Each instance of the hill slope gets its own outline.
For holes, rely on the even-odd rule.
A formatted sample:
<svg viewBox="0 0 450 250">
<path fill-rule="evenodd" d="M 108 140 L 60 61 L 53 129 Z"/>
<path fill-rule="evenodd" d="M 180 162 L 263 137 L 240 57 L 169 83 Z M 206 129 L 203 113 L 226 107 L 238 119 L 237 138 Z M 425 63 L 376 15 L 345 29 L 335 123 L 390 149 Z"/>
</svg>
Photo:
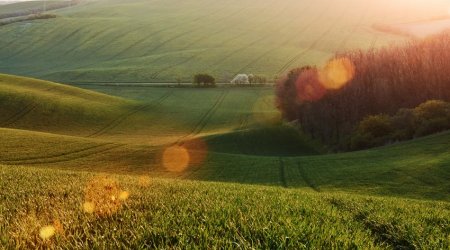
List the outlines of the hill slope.
<svg viewBox="0 0 450 250">
<path fill-rule="evenodd" d="M 199 153 L 206 154 L 206 158 L 200 162 L 192 163 L 184 172 L 171 172 L 167 170 L 161 157 L 165 147 L 145 145 L 127 144 L 88 138 L 71 137 L 7 129 L 0 129 L 2 140 L 0 147 L 0 164 L 15 166 L 20 165 L 38 166 L 50 168 L 117 173 L 148 174 L 161 177 L 172 177 L 184 179 L 271 185 L 293 188 L 306 188 L 317 192 L 342 191 L 354 193 L 429 199 L 449 200 L 450 156 L 449 148 L 450 132 L 432 136 L 401 144 L 371 150 L 348 153 L 312 156 L 288 157 L 216 153 L 213 145 L 204 147 L 197 151 L 191 151 L 189 155 L 194 156 Z"/>
<path fill-rule="evenodd" d="M 449 199 L 450 162 L 450 132 L 371 150 L 341 154 L 315 155 L 323 151 L 320 147 L 288 126 L 276 126 L 272 123 L 278 116 L 273 104 L 272 88 L 224 88 L 206 89 L 109 86 L 90 86 L 92 89 L 132 99 L 128 100 L 86 90 L 38 80 L 1 75 L 0 80 L 3 124 L 9 124 L 0 130 L 0 163 L 13 166 L 28 165 L 65 169 L 120 173 L 149 173 L 153 175 L 198 180 L 260 184 L 312 189 L 319 192 L 337 190 L 351 192 L 433 199 Z M 163 161 L 163 152 L 173 144 L 180 145 L 188 150 L 189 167 L 180 172 L 170 172 Z M 173 160 L 180 155 L 172 155 Z M 266 122 L 273 125 L 268 128 Z"/>
<path fill-rule="evenodd" d="M 0 72 L 31 76 L 58 81 L 109 82 L 174 82 L 179 76 L 185 81 L 190 81 L 193 74 L 200 72 L 211 72 L 221 81 L 229 80 L 235 73 L 251 73 L 264 75 L 270 79 L 297 65 L 316 64 L 324 61 L 337 50 L 377 47 L 404 38 L 375 31 L 370 27 L 375 23 L 398 23 L 432 18 L 446 14 L 446 1 L 434 0 L 425 6 L 430 11 L 425 11 L 420 2 L 379 0 L 362 1 L 354 0 L 335 1 L 331 0 L 306 1 L 244 0 L 235 1 L 193 0 L 182 1 L 176 0 L 140 0 L 126 1 L 108 0 L 92 1 L 86 0 L 73 7 L 51 11 L 59 17 L 51 20 L 41 20 L 7 25 L 0 28 Z"/>
<path fill-rule="evenodd" d="M 101 126 L 104 121 L 110 119 L 117 113 L 127 109 L 134 104 L 127 100 L 98 93 L 51 82 L 33 79 L 0 74 L 0 103 L 1 107 L 0 114 L 0 127 L 6 127 L 71 134 L 82 134 Z"/>
</svg>

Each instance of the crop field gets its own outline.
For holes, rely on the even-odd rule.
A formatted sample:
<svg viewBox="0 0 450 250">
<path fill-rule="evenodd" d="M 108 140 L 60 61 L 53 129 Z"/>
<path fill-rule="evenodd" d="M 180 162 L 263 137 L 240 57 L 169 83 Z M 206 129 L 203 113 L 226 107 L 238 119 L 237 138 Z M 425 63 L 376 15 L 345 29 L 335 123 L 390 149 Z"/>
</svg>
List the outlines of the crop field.
<svg viewBox="0 0 450 250">
<path fill-rule="evenodd" d="M 87 85 L 88 90 L 38 80 L 2 75 L 0 79 L 1 95 L 7 97 L 2 114 L 0 164 L 16 166 L 26 165 L 68 170 L 76 170 L 128 174 L 149 174 L 160 177 L 174 177 L 182 179 L 259 184 L 292 188 L 305 188 L 315 191 L 342 191 L 365 194 L 398 196 L 411 198 L 448 200 L 450 171 L 449 132 L 387 147 L 351 153 L 322 155 L 328 150 L 314 140 L 298 133 L 288 125 L 280 125 L 279 116 L 273 105 L 272 87 L 237 88 L 225 87 L 206 89 L 130 86 Z M 164 165 L 162 154 L 174 144 L 182 145 L 189 150 L 191 163 L 181 171 L 170 171 Z M 32 122 L 38 117 L 48 117 L 38 122 Z M 60 95 L 57 102 L 54 97 L 56 92 Z"/>
<path fill-rule="evenodd" d="M 178 248 L 189 247 L 272 248 L 276 247 L 299 248 L 343 248 L 388 249 L 399 247 L 410 249 L 449 248 L 450 132 L 443 133 L 385 147 L 351 153 L 329 154 L 327 148 L 288 125 L 282 125 L 278 111 L 274 107 L 273 87 L 227 87 L 207 88 L 136 86 L 87 84 L 80 88 L 45 81 L 0 74 L 0 123 L 0 244 L 6 248 Z"/>
<path fill-rule="evenodd" d="M 0 0 L 0 249 L 282 249 L 450 249 L 450 106 L 446 89 L 446 36 L 427 37 L 449 27 L 450 13 L 448 0 L 229 0 L 83 0 L 21 1 L 14 3 Z M 228 84 L 237 75 L 252 79 L 245 84 Z M 371 149 L 344 152 L 355 144 Z M 294 67 L 313 66 L 289 72 Z"/>
<path fill-rule="evenodd" d="M 367 49 L 405 40 L 402 36 L 379 32 L 371 27 L 375 24 L 394 24 L 424 20 L 447 15 L 446 1 L 434 0 L 430 2 L 430 11 L 425 14 L 419 4 L 410 1 L 370 0 L 366 1 L 352 0 L 326 0 L 308 1 L 286 0 L 239 0 L 217 2 L 213 0 L 155 0 L 149 1 L 139 0 L 127 1 L 107 0 L 93 1 L 85 0 L 72 7 L 48 11 L 58 17 L 53 19 L 28 21 L 5 25 L 0 28 L 0 72 L 22 75 L 67 82 L 174 82 L 178 79 L 189 82 L 195 73 L 206 72 L 214 75 L 220 81 L 229 81 L 236 73 L 250 73 L 263 75 L 271 80 L 295 66 L 322 63 L 337 51 L 360 48 Z M 24 3 L 3 6 L 0 13 L 18 10 Z"/>
<path fill-rule="evenodd" d="M 0 243 L 8 248 L 88 248 L 93 249 L 130 248 L 134 249 L 155 248 L 184 248 L 188 247 L 213 248 L 272 248 L 281 247 L 301 249 L 322 248 L 357 249 L 391 249 L 397 247 L 408 249 L 449 249 L 450 204 L 446 202 L 426 201 L 353 195 L 341 193 L 318 193 L 310 190 L 192 181 L 179 181 L 140 176 L 111 175 L 107 176 L 86 172 L 60 171 L 27 167 L 0 166 L 0 192 L 1 198 Z M 53 225 L 55 236 L 50 240 L 44 240 L 37 235 L 46 236 L 46 231 L 40 230 L 47 225 Z M 93 213 L 86 204 L 94 204 L 104 209 Z M 105 196 L 118 194 L 118 201 L 104 200 Z M 109 191 L 98 189 L 103 184 L 108 185 Z M 91 196 L 93 191 L 97 191 L 93 201 Z"/>
</svg>

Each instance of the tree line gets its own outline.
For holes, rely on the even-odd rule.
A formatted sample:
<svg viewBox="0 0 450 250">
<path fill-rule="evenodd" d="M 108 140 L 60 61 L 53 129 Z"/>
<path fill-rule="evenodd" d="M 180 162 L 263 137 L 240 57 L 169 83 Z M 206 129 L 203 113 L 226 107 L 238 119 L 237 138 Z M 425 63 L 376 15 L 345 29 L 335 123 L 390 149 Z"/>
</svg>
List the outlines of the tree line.
<svg viewBox="0 0 450 250">
<path fill-rule="evenodd" d="M 69 0 L 71 1 L 67 1 L 55 2 L 53 1 L 44 7 L 44 5 L 37 7 L 31 8 L 24 10 L 13 12 L 0 14 L 0 19 L 14 18 L 17 17 L 32 15 L 41 16 L 46 16 L 42 14 L 42 12 L 47 11 L 70 7 L 79 3 L 81 1 L 79 0 Z"/>
<path fill-rule="evenodd" d="M 291 70 L 277 85 L 277 105 L 286 120 L 298 122 L 303 131 L 327 144 L 340 149 L 350 149 L 352 145 L 352 137 L 360 121 L 369 116 L 378 114 L 393 115 L 401 108 L 413 108 L 431 99 L 450 101 L 450 32 L 446 32 L 423 40 L 412 40 L 404 44 L 366 51 L 356 50 L 336 54 L 332 60 L 343 58 L 353 65 L 353 74 L 346 84 L 336 89 L 324 88 L 320 70 L 314 66 L 308 66 Z"/>
</svg>

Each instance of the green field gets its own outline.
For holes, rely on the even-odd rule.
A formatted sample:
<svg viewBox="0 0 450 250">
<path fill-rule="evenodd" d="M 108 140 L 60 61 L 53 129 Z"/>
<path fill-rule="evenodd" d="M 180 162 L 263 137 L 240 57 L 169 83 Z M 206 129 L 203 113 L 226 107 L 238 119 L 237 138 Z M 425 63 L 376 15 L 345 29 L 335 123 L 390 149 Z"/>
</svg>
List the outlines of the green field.
<svg viewBox="0 0 450 250">
<path fill-rule="evenodd" d="M 10 165 L 33 165 L 70 170 L 90 170 L 100 172 L 127 173 L 137 174 L 150 173 L 156 176 L 177 177 L 186 179 L 276 185 L 287 187 L 303 187 L 319 191 L 338 191 L 359 192 L 363 194 L 390 195 L 417 198 L 448 200 L 450 171 L 449 132 L 377 149 L 340 154 L 326 154 L 328 150 L 317 142 L 297 132 L 290 125 L 281 125 L 278 112 L 273 108 L 272 87 L 242 88 L 225 87 L 209 89 L 127 86 L 88 85 L 90 91 L 44 81 L 1 75 L 0 80 L 2 102 L 2 116 L 0 163 Z M 185 147 L 202 155 L 202 160 L 180 173 L 168 172 L 161 162 L 161 153 L 175 143 L 186 143 Z"/>
<path fill-rule="evenodd" d="M 229 81 L 236 73 L 250 73 L 264 75 L 270 80 L 295 66 L 322 63 L 337 51 L 358 48 L 364 49 L 383 46 L 392 42 L 404 41 L 404 37 L 378 32 L 371 28 L 375 24 L 395 24 L 447 16 L 447 1 L 439 0 L 428 1 L 428 12 L 424 12 L 420 1 L 360 0 L 318 0 L 314 1 L 238 0 L 229 1 L 199 0 L 137 0 L 129 1 L 107 0 L 93 1 L 85 0 L 73 7 L 50 11 L 58 16 L 57 18 L 16 23 L 0 27 L 0 72 L 29 76 L 65 82 L 173 82 L 179 78 L 189 82 L 195 73 L 204 72 L 212 74 L 221 81 Z M 0 13 L 24 9 L 24 4 L 3 5 Z"/>
<path fill-rule="evenodd" d="M 7 248 L 45 248 L 49 247 L 72 248 L 181 248 L 185 247 L 274 248 L 342 248 L 389 249 L 402 247 L 406 249 L 447 249 L 450 245 L 450 182 L 450 131 L 406 142 L 364 151 L 332 154 L 318 142 L 301 134 L 291 125 L 281 123 L 279 113 L 274 107 L 273 87 L 221 87 L 205 89 L 178 87 L 82 85 L 83 89 L 51 82 L 0 74 L 0 213 L 0 243 Z M 98 212 L 86 213 L 83 209 L 92 180 L 105 186 L 103 176 L 109 177 L 107 193 L 98 192 L 95 206 L 110 205 L 111 213 L 107 215 Z M 174 144 L 189 149 L 189 164 L 180 171 L 172 171 L 164 160 L 164 155 Z M 45 225 L 53 225 L 57 232 L 51 240 L 43 240 L 38 236 Z M 126 201 L 110 200 L 118 194 L 119 189 L 131 194 Z"/>
<path fill-rule="evenodd" d="M 341 193 L 322 193 L 306 190 L 259 186 L 192 181 L 179 181 L 151 178 L 144 182 L 137 176 L 113 176 L 120 188 L 129 191 L 129 199 L 115 207 L 115 213 L 106 217 L 83 213 L 82 205 L 85 200 L 84 191 L 91 180 L 103 178 L 92 173 L 84 172 L 60 171 L 22 167 L 0 166 L 0 194 L 3 199 L 0 208 L 2 216 L 0 223 L 0 242 L 5 247 L 106 249 L 129 248 L 135 249 L 158 248 L 182 249 L 187 248 L 245 248 L 338 249 L 449 249 L 450 207 L 449 202 L 425 201 L 352 195 Z M 44 241 L 38 237 L 40 227 L 54 224 L 58 233 L 50 240 Z"/>
</svg>

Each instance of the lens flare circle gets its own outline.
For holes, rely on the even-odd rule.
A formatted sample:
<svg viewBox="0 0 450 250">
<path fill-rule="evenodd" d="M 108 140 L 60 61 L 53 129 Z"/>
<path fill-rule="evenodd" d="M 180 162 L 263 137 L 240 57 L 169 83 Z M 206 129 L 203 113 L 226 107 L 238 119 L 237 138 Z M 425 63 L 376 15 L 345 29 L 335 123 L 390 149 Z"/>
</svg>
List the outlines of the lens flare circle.
<svg viewBox="0 0 450 250">
<path fill-rule="evenodd" d="M 327 89 L 339 89 L 346 85 L 350 81 L 354 78 L 355 72 L 355 67 L 350 59 L 343 57 L 345 58 L 337 58 L 329 61 L 321 71 L 320 70 L 319 79 L 322 85 Z"/>
<path fill-rule="evenodd" d="M 95 204 L 92 202 L 85 202 L 83 205 L 83 211 L 87 213 L 92 214 L 95 210 Z"/>
<path fill-rule="evenodd" d="M 148 187 L 150 185 L 151 181 L 150 177 L 146 175 L 143 175 L 139 177 L 138 181 L 138 185 L 142 187 Z"/>
<path fill-rule="evenodd" d="M 47 240 L 51 238 L 56 232 L 55 226 L 49 225 L 48 226 L 42 227 L 39 232 L 39 237 L 44 240 Z"/>
<path fill-rule="evenodd" d="M 168 171 L 173 172 L 182 172 L 187 169 L 188 165 L 189 167 L 190 156 L 188 151 L 185 147 L 177 145 L 176 145 L 168 147 L 164 150 L 162 158 L 162 163 L 165 169 L 166 168 Z"/>
<path fill-rule="evenodd" d="M 122 191 L 119 195 L 119 200 L 124 201 L 128 199 L 130 194 L 128 191 Z"/>
<path fill-rule="evenodd" d="M 98 216 L 102 217 L 106 216 L 110 216 L 117 212 L 121 208 L 122 204 L 121 196 L 124 191 L 120 189 L 118 182 L 113 178 L 106 176 L 97 176 L 88 182 L 85 188 L 85 201 L 83 205 L 83 210 L 87 213 L 93 213 Z"/>
</svg>

